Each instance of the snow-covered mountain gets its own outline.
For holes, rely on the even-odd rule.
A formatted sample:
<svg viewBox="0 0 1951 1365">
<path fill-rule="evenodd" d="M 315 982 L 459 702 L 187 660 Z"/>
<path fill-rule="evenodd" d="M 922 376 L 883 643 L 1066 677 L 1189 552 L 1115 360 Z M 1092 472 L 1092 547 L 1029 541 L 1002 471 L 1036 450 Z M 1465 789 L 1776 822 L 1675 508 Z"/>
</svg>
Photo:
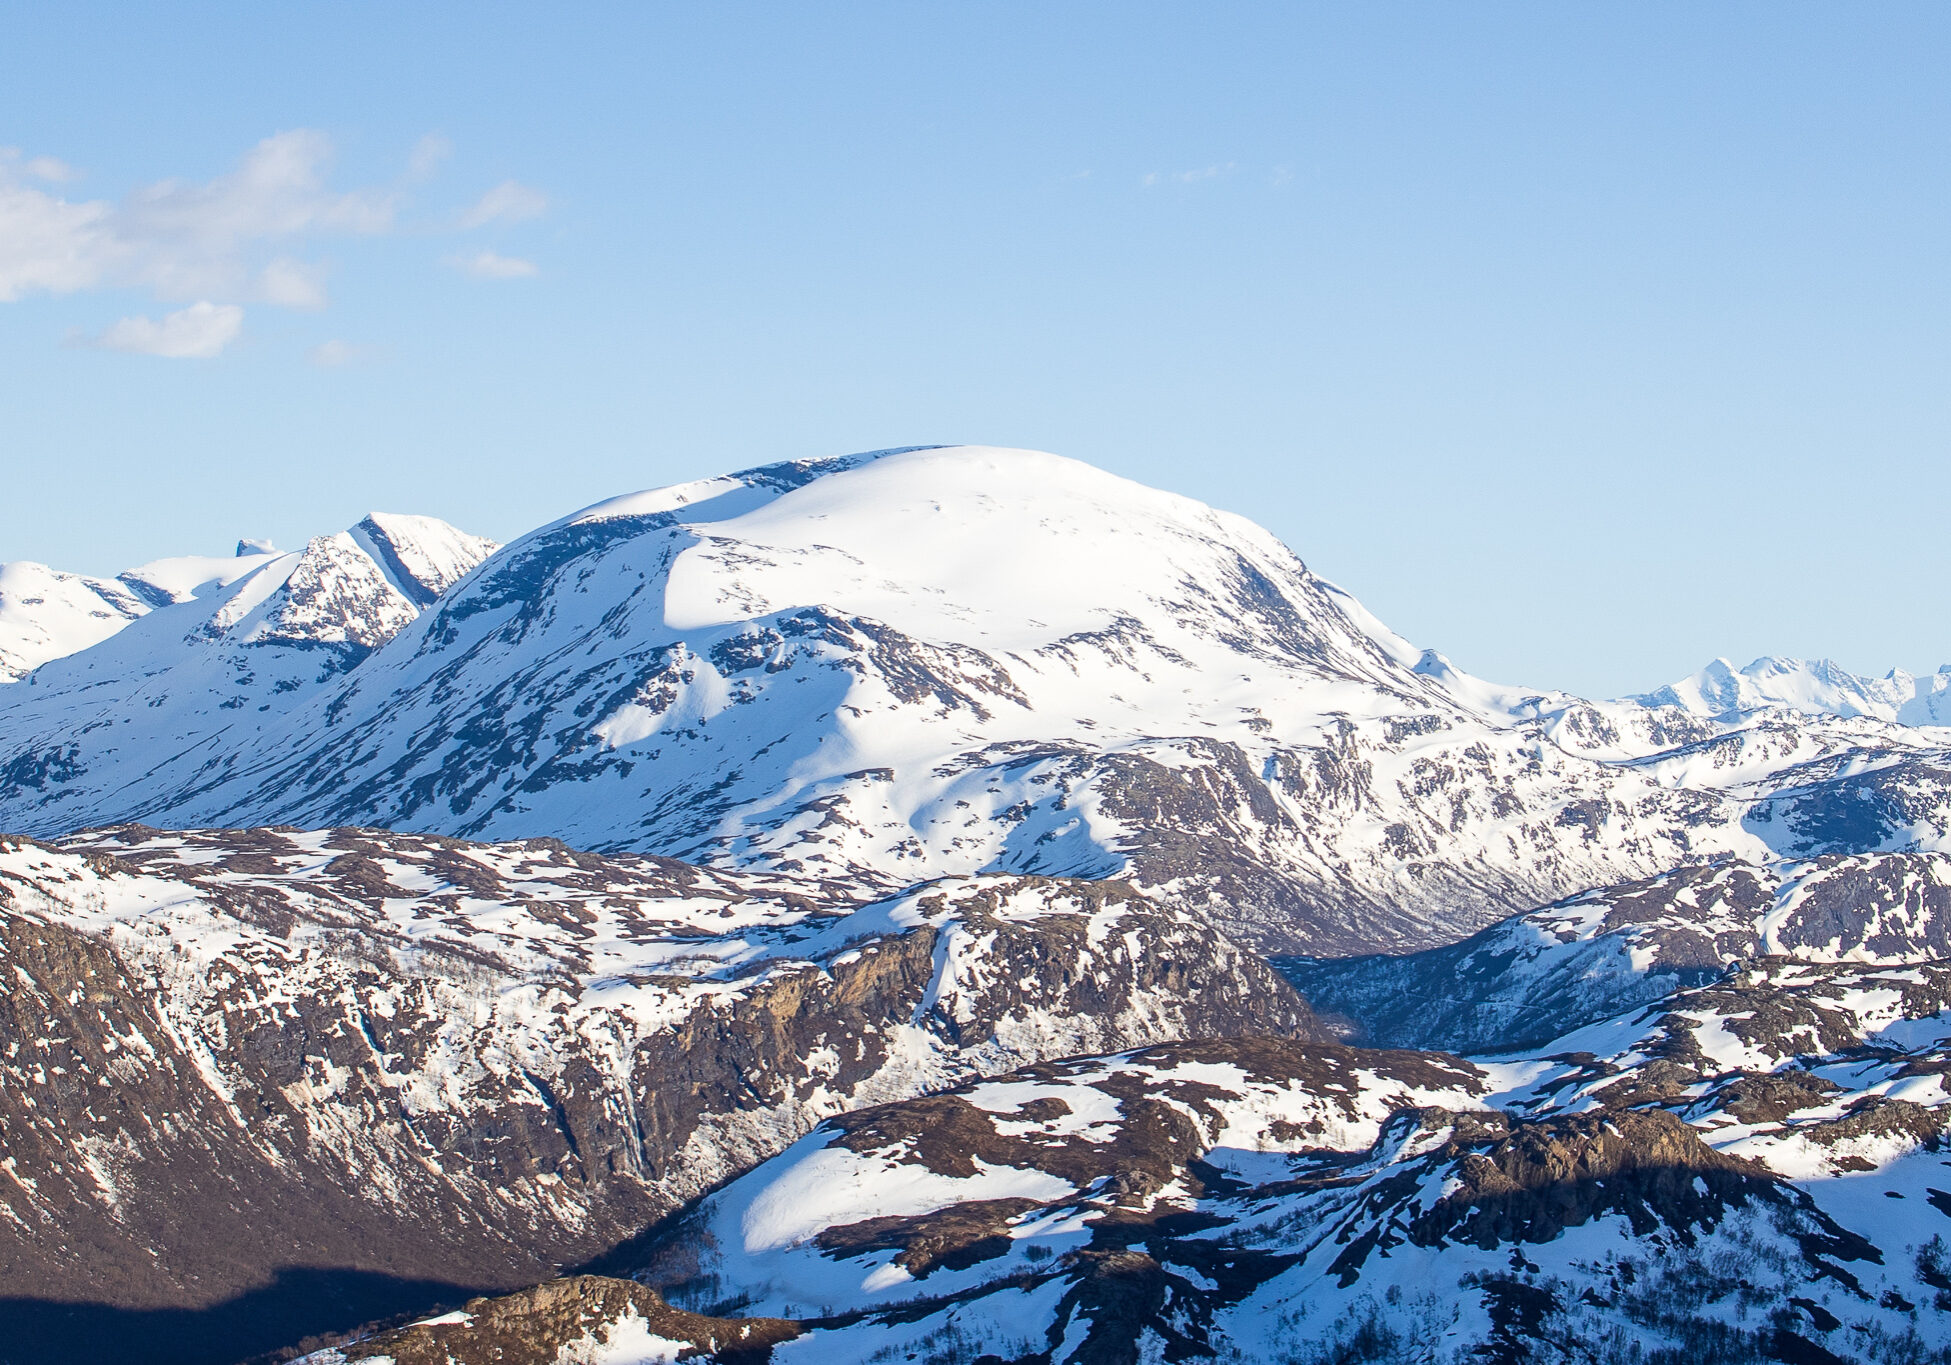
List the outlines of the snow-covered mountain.
<svg viewBox="0 0 1951 1365">
<path fill-rule="evenodd" d="M 254 545 L 231 561 L 168 561 L 122 579 L 141 607 L 112 635 L 0 688 L 0 824 L 51 838 L 0 840 L 1 1340 L 42 1359 L 221 1362 L 405 1311 L 458 1310 L 319 1350 L 314 1365 L 895 1360 L 1095 1365 L 1161 1361 L 1944 1361 L 1951 1299 L 1943 1147 L 1951 1098 L 1951 735 L 1863 682 L 1799 664 L 1616 702 L 1492 684 L 1401 638 L 1253 524 L 1048 454 L 948 447 L 782 465 L 604 502 L 494 549 L 427 520 L 376 517 L 288 556 Z M 1238 942 L 1311 953 L 1277 973 Z"/>
<path fill-rule="evenodd" d="M 226 585 L 261 568 L 280 557 L 268 540 L 240 539 L 233 557 L 187 556 L 157 560 L 126 571 L 111 580 L 59 572 L 25 560 L 0 565 L 0 683 L 18 681 L 39 665 L 92 648 L 153 609 L 187 601 L 204 591 Z"/>
<path fill-rule="evenodd" d="M 297 557 L 281 554 L 266 540 L 242 539 L 232 557 L 188 556 L 157 560 L 122 573 L 112 580 L 61 572 L 30 561 L 0 562 L 0 683 L 17 681 L 42 664 L 95 646 L 154 608 L 181 604 L 222 589 L 269 566 L 275 579 L 296 568 Z M 339 537 L 325 537 L 327 542 L 347 541 L 378 568 L 388 588 L 422 608 L 495 548 L 494 542 L 467 535 L 433 518 L 373 513 Z M 315 540 L 310 548 L 315 569 L 321 553 L 342 552 L 345 547 L 334 542 L 330 551 L 319 552 Z M 390 612 L 382 606 L 371 624 L 380 630 Z M 345 602 L 350 615 L 362 615 L 357 603 Z"/>
<path fill-rule="evenodd" d="M 985 448 L 910 449 L 773 467 L 605 502 L 521 537 L 413 616 L 476 553 L 427 528 L 371 523 L 196 597 L 0 693 L 0 826 L 45 835 L 133 818 L 169 825 L 361 824 L 478 838 L 561 837 L 578 846 L 861 879 L 888 890 L 932 877 L 993 871 L 1130 878 L 1264 946 L 1321 953 L 1417 947 L 1587 887 L 1651 875 L 1690 860 L 1939 845 L 1951 824 L 1942 735 L 1876 720 L 1770 711 L 1730 718 L 1493 686 L 1402 640 L 1252 523 L 1052 455 Z M 447 573 L 401 577 L 402 545 L 448 544 Z"/>
<path fill-rule="evenodd" d="M 1677 707 L 1700 717 L 1729 718 L 1771 708 L 1842 717 L 1867 716 L 1906 725 L 1951 726 L 1951 664 L 1921 677 L 1896 668 L 1881 678 L 1850 673 L 1830 660 L 1804 660 L 1767 655 L 1737 670 L 1727 658 L 1718 659 L 1687 678 L 1631 700 L 1650 707 Z"/>
<path fill-rule="evenodd" d="M 0 818 L 0 828 L 70 829 L 99 822 L 103 810 L 147 811 L 159 780 L 198 786 L 221 780 L 227 765 L 255 739 L 283 727 L 296 703 L 329 686 L 404 626 L 496 547 L 431 518 L 374 514 L 343 533 L 312 539 L 301 552 L 282 553 L 245 543 L 234 558 L 189 557 L 159 561 L 123 575 L 121 582 L 142 594 L 146 608 L 97 645 L 45 663 L 0 694 L 0 788 L 29 797 L 38 810 L 34 817 Z"/>
</svg>

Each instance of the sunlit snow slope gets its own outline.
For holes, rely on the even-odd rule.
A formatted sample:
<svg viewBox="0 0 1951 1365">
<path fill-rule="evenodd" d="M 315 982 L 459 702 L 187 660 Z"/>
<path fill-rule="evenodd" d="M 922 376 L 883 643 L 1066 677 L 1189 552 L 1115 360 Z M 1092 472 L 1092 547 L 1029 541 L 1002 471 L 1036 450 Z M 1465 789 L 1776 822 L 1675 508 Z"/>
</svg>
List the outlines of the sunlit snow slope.
<svg viewBox="0 0 1951 1365">
<path fill-rule="evenodd" d="M 59 572 L 28 560 L 0 564 L 0 683 L 14 682 L 45 661 L 70 654 L 103 640 L 148 610 L 150 603 L 123 582 Z"/>
</svg>

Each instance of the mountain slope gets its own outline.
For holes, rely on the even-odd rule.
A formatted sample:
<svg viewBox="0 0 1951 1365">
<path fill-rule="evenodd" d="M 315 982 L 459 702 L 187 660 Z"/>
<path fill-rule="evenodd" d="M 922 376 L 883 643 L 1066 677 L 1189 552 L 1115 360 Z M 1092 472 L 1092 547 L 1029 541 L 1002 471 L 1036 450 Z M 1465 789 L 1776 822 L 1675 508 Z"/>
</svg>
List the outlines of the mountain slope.
<svg viewBox="0 0 1951 1365">
<path fill-rule="evenodd" d="M 100 822 L 107 813 L 144 814 L 159 788 L 193 789 L 219 782 L 255 739 L 279 729 L 295 704 L 329 686 L 408 623 L 433 599 L 495 547 L 433 519 L 376 515 L 337 535 L 315 538 L 299 553 L 254 552 L 227 559 L 190 558 L 159 561 L 123 576 L 147 601 L 147 611 L 92 648 L 44 664 L 21 683 L 0 690 L 1 789 L 6 799 L 1 827 L 58 832 Z"/>
<path fill-rule="evenodd" d="M 1598 889 L 1502 922 L 1454 944 L 1403 956 L 1360 956 L 1331 961 L 1283 960 L 1284 973 L 1316 1004 L 1354 1020 L 1364 1042 L 1490 1052 L 1538 1047 L 1562 1032 L 1712 981 L 1750 960 L 1783 956 L 1819 963 L 1872 962 L 1901 965 L 1951 960 L 1951 855 L 1933 854 L 1828 855 L 1809 861 L 1754 864 L 1732 860 L 1686 867 L 1639 882 Z"/>
</svg>

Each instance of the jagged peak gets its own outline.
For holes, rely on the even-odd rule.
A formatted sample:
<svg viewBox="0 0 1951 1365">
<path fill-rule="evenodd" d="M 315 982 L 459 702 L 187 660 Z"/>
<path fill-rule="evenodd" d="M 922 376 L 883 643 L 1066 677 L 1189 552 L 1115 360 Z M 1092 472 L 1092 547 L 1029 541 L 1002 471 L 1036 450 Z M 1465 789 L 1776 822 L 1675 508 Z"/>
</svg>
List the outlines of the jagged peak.
<svg viewBox="0 0 1951 1365">
<path fill-rule="evenodd" d="M 1920 677 L 1895 667 L 1880 677 L 1853 673 L 1832 659 L 1764 655 L 1739 668 L 1727 657 L 1717 658 L 1691 675 L 1659 689 L 1625 699 L 1651 707 L 1676 707 L 1698 716 L 1721 720 L 1772 708 L 1845 718 L 1867 717 L 1913 725 L 1939 725 L 1951 718 L 1951 710 L 1941 710 L 1938 696 L 1951 686 L 1951 665 Z"/>
</svg>

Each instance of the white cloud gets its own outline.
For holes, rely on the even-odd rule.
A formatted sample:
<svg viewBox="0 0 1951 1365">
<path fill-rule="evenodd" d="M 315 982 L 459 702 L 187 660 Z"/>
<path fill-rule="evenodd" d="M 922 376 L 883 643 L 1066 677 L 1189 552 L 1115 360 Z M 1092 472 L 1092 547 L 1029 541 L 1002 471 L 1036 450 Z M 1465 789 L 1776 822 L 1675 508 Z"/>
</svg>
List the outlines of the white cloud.
<svg viewBox="0 0 1951 1365">
<path fill-rule="evenodd" d="M 301 129 L 275 134 L 251 148 L 231 171 L 208 180 L 165 179 L 137 188 L 121 199 L 69 200 L 59 187 L 78 176 L 65 162 L 0 146 L 0 305 L 37 293 L 62 295 L 97 289 L 143 289 L 160 300 L 195 304 L 161 318 L 128 317 L 84 344 L 177 357 L 214 356 L 241 332 L 244 303 L 316 310 L 328 304 L 325 265 L 302 258 L 320 238 L 382 236 L 398 230 L 409 186 L 433 174 L 453 150 L 445 136 L 429 133 L 412 148 L 403 175 L 390 185 L 336 189 L 328 182 L 334 147 L 325 133 Z M 467 213 L 421 224 L 423 229 L 447 234 L 493 222 L 530 220 L 546 211 L 549 199 L 539 191 L 511 180 L 491 188 Z M 449 262 L 480 278 L 511 279 L 536 275 L 534 263 L 484 250 Z"/>
<path fill-rule="evenodd" d="M 370 358 L 371 349 L 333 338 L 311 347 L 305 355 L 310 364 L 323 368 L 338 368 L 359 363 Z"/>
<path fill-rule="evenodd" d="M 376 235 L 392 229 L 399 203 L 395 192 L 372 189 L 332 192 L 324 184 L 333 149 L 325 134 L 302 129 L 266 138 L 248 153 L 236 170 L 204 183 L 168 179 L 136 190 L 118 205 L 100 199 L 75 203 L 23 182 L 10 161 L 0 161 L 0 303 L 34 292 L 63 293 L 98 287 L 143 286 L 162 298 L 253 297 L 310 307 L 323 301 L 315 269 L 286 260 L 257 270 L 253 258 L 264 243 L 326 235 Z"/>
<path fill-rule="evenodd" d="M 119 252 L 108 205 L 98 202 L 71 204 L 37 189 L 23 186 L 7 176 L 5 163 L 0 163 L 0 302 L 10 302 L 32 292 L 66 293 L 100 284 Z"/>
<path fill-rule="evenodd" d="M 449 264 L 476 278 L 491 279 L 510 279 L 531 277 L 538 273 L 538 267 L 528 260 L 502 255 L 491 250 L 484 249 L 474 254 L 448 258 Z"/>
<path fill-rule="evenodd" d="M 313 309 L 325 307 L 324 267 L 281 257 L 271 261 L 259 272 L 256 295 L 262 301 L 286 307 Z"/>
<path fill-rule="evenodd" d="M 19 172 L 29 177 L 58 183 L 78 179 L 81 173 L 55 157 L 41 156 L 23 159 L 21 149 L 13 147 L 0 147 L 0 173 L 4 173 L 9 167 L 17 167 Z"/>
<path fill-rule="evenodd" d="M 27 174 L 36 178 L 53 182 L 66 182 L 79 178 L 79 172 L 56 158 L 45 156 L 30 158 L 22 167 Z"/>
<path fill-rule="evenodd" d="M 87 344 L 103 349 L 178 359 L 208 359 L 216 356 L 241 334 L 244 312 L 241 307 L 201 301 L 158 319 L 137 316 L 121 319 Z"/>
<path fill-rule="evenodd" d="M 452 153 L 453 149 L 452 141 L 440 133 L 429 133 L 419 139 L 409 156 L 407 174 L 411 180 L 418 181 L 429 178 Z"/>
<path fill-rule="evenodd" d="M 460 220 L 462 228 L 473 229 L 495 220 L 520 221 L 538 217 L 547 211 L 548 200 L 545 194 L 509 179 L 489 190 Z"/>
</svg>

